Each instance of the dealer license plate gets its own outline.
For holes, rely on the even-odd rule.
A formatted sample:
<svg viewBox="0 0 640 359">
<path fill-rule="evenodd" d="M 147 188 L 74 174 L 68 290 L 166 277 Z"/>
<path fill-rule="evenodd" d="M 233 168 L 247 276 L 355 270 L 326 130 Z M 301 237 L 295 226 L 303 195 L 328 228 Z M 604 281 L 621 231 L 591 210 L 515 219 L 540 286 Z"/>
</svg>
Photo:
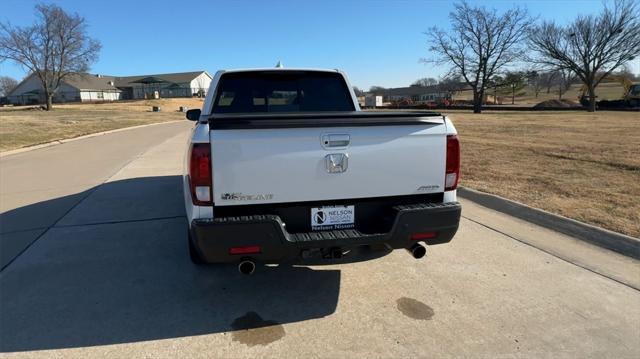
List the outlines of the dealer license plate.
<svg viewBox="0 0 640 359">
<path fill-rule="evenodd" d="M 348 206 L 328 206 L 311 208 L 311 224 L 312 230 L 321 230 L 344 229 L 354 228 L 355 209 L 353 205 Z"/>
</svg>

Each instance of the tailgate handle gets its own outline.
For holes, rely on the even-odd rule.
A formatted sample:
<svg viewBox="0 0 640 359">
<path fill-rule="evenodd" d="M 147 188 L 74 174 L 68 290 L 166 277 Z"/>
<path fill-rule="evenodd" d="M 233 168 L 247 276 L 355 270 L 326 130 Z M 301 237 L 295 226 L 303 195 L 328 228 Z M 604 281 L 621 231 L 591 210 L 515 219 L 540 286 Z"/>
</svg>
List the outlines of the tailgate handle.
<svg viewBox="0 0 640 359">
<path fill-rule="evenodd" d="M 347 147 L 350 143 L 350 136 L 347 134 L 326 134 L 322 136 L 322 146 L 326 148 L 330 148 Z"/>
</svg>

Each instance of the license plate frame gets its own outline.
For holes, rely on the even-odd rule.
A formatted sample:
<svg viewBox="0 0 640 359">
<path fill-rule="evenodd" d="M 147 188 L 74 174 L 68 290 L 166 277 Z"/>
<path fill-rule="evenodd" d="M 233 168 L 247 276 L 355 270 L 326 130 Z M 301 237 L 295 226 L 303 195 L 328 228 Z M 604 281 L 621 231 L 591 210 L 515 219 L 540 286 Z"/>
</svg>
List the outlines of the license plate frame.
<svg viewBox="0 0 640 359">
<path fill-rule="evenodd" d="M 310 213 L 310 219 L 311 229 L 315 231 L 343 229 L 350 229 L 355 227 L 355 205 L 334 205 L 332 206 L 328 206 L 312 207 Z"/>
</svg>

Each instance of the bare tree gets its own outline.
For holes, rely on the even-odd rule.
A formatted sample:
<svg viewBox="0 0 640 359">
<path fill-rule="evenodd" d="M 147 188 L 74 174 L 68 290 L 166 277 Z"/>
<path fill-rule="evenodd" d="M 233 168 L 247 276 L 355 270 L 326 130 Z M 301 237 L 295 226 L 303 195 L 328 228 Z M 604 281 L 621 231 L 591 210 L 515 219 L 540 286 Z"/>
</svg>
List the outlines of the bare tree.
<svg viewBox="0 0 640 359">
<path fill-rule="evenodd" d="M 512 101 L 511 104 L 515 104 L 515 99 L 516 95 L 520 96 L 524 94 L 523 90 L 526 86 L 526 80 L 527 74 L 523 72 L 517 71 L 510 71 L 505 74 L 504 79 L 502 86 L 511 96 Z"/>
<path fill-rule="evenodd" d="M 449 14 L 451 29 L 449 33 L 437 27 L 433 27 L 426 34 L 431 45 L 428 50 L 437 55 L 435 59 L 424 61 L 440 64 L 450 64 L 450 73 L 459 74 L 473 90 L 474 104 L 474 113 L 480 113 L 488 80 L 495 74 L 507 65 L 511 64 L 521 57 L 523 49 L 520 45 L 532 20 L 525 9 L 516 7 L 500 14 L 495 9 L 489 10 L 483 7 L 473 7 L 465 1 L 454 4 L 454 11 Z"/>
<path fill-rule="evenodd" d="M 0 96 L 6 96 L 18 85 L 18 81 L 11 77 L 5 76 L 0 76 Z"/>
<path fill-rule="evenodd" d="M 633 73 L 632 69 L 631 68 L 628 63 L 623 65 L 622 65 L 618 71 L 615 71 L 617 75 L 625 77 L 632 81 L 636 81 L 640 80 L 639 76 Z"/>
<path fill-rule="evenodd" d="M 466 84 L 462 77 L 458 75 L 449 75 L 440 78 L 438 82 L 438 87 L 443 90 L 449 90 L 456 91 L 464 89 Z"/>
<path fill-rule="evenodd" d="M 418 86 L 425 87 L 434 86 L 438 84 L 438 80 L 437 80 L 434 78 L 421 78 L 412 83 L 412 86 Z"/>
<path fill-rule="evenodd" d="M 636 57 L 640 52 L 640 14 L 636 3 L 632 0 L 615 0 L 612 9 L 605 4 L 603 12 L 598 15 L 580 16 L 570 24 L 564 26 L 548 21 L 532 28 L 528 35 L 530 46 L 538 55 L 534 60 L 539 63 L 553 68 L 570 70 L 577 75 L 587 88 L 589 99 L 588 111 L 592 112 L 596 110 L 596 98 L 595 89 L 602 80 L 613 71 Z"/>
<path fill-rule="evenodd" d="M 559 71 L 546 71 L 540 73 L 538 79 L 539 82 L 541 87 L 545 88 L 547 94 L 551 93 L 551 88 L 557 83 L 557 79 L 559 75 Z"/>
<path fill-rule="evenodd" d="M 359 88 L 357 86 L 353 86 L 354 94 L 357 96 L 364 96 L 364 91 L 363 91 Z"/>
<path fill-rule="evenodd" d="M 446 77 L 442 77 L 439 81 L 437 85 L 438 91 L 447 93 L 449 98 L 452 99 L 454 94 L 459 91 L 464 89 L 465 85 L 464 81 L 461 77 L 455 76 L 448 76 Z"/>
<path fill-rule="evenodd" d="M 527 82 L 527 84 L 534 92 L 535 98 L 538 98 L 539 94 L 541 91 L 543 87 L 543 81 L 542 74 L 534 70 L 530 70 L 523 74 Z"/>
<path fill-rule="evenodd" d="M 375 86 L 375 85 L 370 87 L 369 92 L 375 95 L 379 95 L 383 94 L 386 90 L 386 88 L 379 86 Z"/>
<path fill-rule="evenodd" d="M 503 84 L 505 80 L 504 79 L 501 75 L 495 75 L 488 79 L 486 83 L 486 87 L 488 90 L 492 90 L 493 94 L 493 104 L 495 105 L 499 103 L 502 104 L 501 98 L 499 102 L 498 90 L 500 90 L 500 94 L 502 94 L 503 90 Z"/>
<path fill-rule="evenodd" d="M 53 96 L 64 78 L 73 73 L 84 73 L 89 69 L 89 65 L 96 61 L 101 47 L 99 42 L 87 36 L 85 19 L 77 14 L 69 14 L 57 5 L 51 4 L 39 4 L 35 6 L 37 18 L 35 25 L 24 27 L 14 27 L 7 23 L 0 23 L 0 61 L 10 60 L 22 66 L 30 72 L 36 75 L 42 85 L 46 100 L 46 109 L 51 111 Z"/>
<path fill-rule="evenodd" d="M 559 100 L 563 100 L 562 99 L 563 94 L 569 90 L 571 86 L 576 80 L 576 75 L 572 73 L 571 69 L 560 69 L 556 71 L 557 75 L 558 97 Z"/>
</svg>

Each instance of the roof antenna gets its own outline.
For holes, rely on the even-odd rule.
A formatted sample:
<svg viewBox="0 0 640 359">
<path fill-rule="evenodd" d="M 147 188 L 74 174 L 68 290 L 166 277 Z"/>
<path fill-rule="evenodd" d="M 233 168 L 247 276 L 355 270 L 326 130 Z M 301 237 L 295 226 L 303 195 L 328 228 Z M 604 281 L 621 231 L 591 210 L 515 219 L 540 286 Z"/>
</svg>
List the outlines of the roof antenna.
<svg viewBox="0 0 640 359">
<path fill-rule="evenodd" d="M 281 61 L 279 60 L 276 65 L 275 67 L 278 68 L 282 68 L 284 67 Z"/>
</svg>

